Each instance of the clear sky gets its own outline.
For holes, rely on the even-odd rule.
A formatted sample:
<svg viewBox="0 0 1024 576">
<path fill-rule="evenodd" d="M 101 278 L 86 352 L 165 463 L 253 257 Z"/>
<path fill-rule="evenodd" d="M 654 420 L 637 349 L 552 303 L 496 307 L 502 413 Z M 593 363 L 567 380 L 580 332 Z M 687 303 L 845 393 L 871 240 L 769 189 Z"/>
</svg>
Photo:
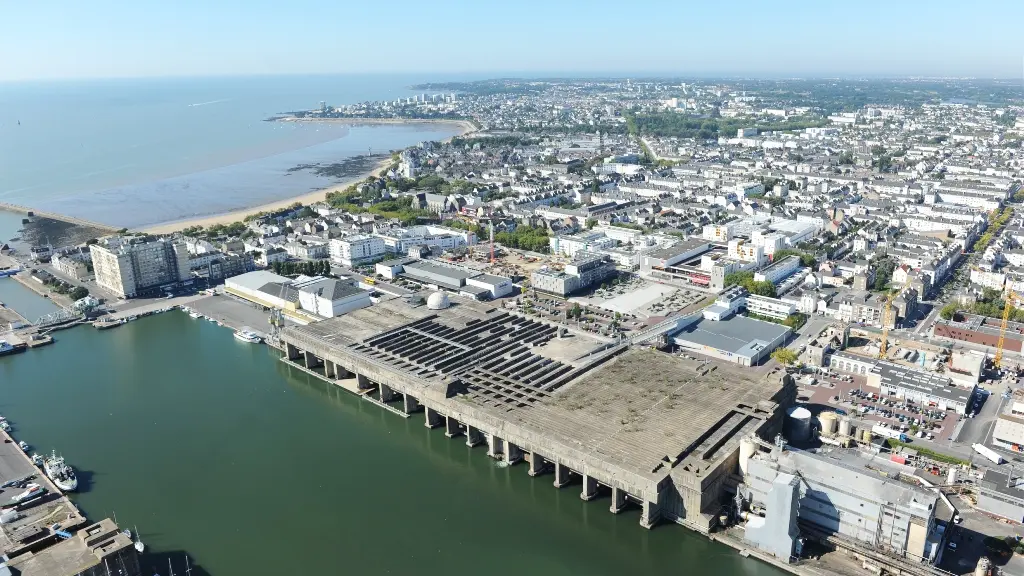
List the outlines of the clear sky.
<svg viewBox="0 0 1024 576">
<path fill-rule="evenodd" d="M 784 76 L 923 75 L 1021 77 L 1024 73 L 1024 48 L 1018 28 L 1024 20 L 1024 0 L 615 0 L 381 0 L 5 0 L 0 0 L 0 80 L 258 74 L 375 72 L 520 74 L 561 72 L 639 74 Z"/>
</svg>

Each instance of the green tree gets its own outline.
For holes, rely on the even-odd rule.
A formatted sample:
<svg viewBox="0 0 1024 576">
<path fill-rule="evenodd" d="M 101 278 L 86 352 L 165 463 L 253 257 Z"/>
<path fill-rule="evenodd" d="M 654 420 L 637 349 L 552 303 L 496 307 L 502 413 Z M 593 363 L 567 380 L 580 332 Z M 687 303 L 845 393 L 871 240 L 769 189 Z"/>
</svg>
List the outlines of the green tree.
<svg viewBox="0 0 1024 576">
<path fill-rule="evenodd" d="M 776 348 L 771 354 L 771 358 L 780 363 L 788 366 L 796 363 L 798 359 L 798 354 L 792 350 L 785 348 Z"/>
<path fill-rule="evenodd" d="M 958 310 L 957 304 L 954 302 L 950 302 L 944 306 L 940 311 L 940 317 L 946 320 L 950 320 L 954 318 Z"/>
<path fill-rule="evenodd" d="M 77 286 L 69 291 L 68 296 L 73 300 L 79 300 L 89 295 L 89 290 L 82 286 Z"/>
</svg>

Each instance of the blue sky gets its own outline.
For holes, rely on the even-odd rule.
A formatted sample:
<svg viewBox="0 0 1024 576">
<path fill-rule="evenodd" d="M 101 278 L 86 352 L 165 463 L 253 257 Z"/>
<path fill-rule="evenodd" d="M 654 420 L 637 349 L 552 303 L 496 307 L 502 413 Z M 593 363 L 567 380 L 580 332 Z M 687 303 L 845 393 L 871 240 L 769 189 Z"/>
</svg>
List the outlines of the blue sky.
<svg viewBox="0 0 1024 576">
<path fill-rule="evenodd" d="M 965 75 L 989 77 L 1021 77 L 1024 72 L 1024 46 L 1016 29 L 1024 19 L 1024 0 L 848 0 L 721 0 L 710 2 L 679 0 L 505 0 L 385 0 L 371 3 L 348 0 L 27 0 L 0 0 L 0 80 L 167 76 L 369 72 L 508 73 L 580 72 L 585 73 L 794 76 L 913 75 Z"/>
</svg>

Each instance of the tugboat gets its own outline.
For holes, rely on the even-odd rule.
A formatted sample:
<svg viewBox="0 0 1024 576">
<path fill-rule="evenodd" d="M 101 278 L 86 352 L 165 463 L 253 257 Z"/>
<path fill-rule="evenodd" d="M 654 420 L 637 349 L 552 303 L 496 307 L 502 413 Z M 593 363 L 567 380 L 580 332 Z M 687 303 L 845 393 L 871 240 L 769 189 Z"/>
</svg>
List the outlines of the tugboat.
<svg viewBox="0 0 1024 576">
<path fill-rule="evenodd" d="M 59 488 L 65 492 L 76 491 L 78 484 L 77 478 L 72 467 L 66 464 L 63 457 L 59 456 L 53 451 L 50 457 L 45 460 L 44 465 L 44 470 L 46 474 L 54 483 Z"/>
</svg>

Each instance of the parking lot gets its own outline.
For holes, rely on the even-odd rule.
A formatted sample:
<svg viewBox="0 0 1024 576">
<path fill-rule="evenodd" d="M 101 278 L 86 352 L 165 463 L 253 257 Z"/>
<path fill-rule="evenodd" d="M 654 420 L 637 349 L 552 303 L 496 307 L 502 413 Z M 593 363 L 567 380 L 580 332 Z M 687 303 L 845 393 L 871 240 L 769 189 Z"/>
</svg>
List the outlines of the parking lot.
<svg viewBox="0 0 1024 576">
<path fill-rule="evenodd" d="M 800 396 L 807 398 L 806 403 L 831 407 L 860 420 L 880 424 L 903 432 L 915 442 L 936 443 L 948 443 L 961 416 L 950 410 L 940 410 L 936 407 L 910 403 L 894 397 L 880 397 L 877 390 L 866 386 L 866 377 L 860 376 L 819 373 L 815 375 L 805 375 L 798 378 L 801 388 Z M 817 381 L 811 385 L 808 376 Z"/>
</svg>

